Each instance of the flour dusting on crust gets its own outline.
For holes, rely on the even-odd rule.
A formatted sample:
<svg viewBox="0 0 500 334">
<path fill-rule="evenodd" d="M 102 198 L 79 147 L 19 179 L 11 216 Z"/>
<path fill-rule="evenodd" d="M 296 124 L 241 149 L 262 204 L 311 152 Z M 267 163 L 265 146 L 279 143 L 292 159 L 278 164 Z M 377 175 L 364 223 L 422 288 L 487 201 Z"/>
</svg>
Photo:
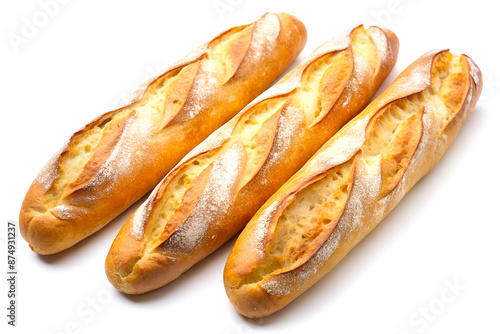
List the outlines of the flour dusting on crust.
<svg viewBox="0 0 500 334">
<path fill-rule="evenodd" d="M 149 218 L 152 208 L 153 203 L 159 188 L 159 184 L 153 191 L 150 195 L 146 201 L 144 201 L 136 211 L 133 216 L 130 228 L 130 233 L 136 240 L 140 240 L 144 235 L 144 230 L 146 223 Z"/>
<path fill-rule="evenodd" d="M 481 85 L 481 72 L 476 63 L 469 58 L 467 56 L 467 60 L 469 64 L 470 68 L 470 72 L 469 72 L 473 79 L 477 87 Z"/>
<path fill-rule="evenodd" d="M 260 214 L 254 230 L 254 234 L 251 240 L 251 251 L 257 253 L 258 257 L 262 259 L 265 255 L 264 242 L 267 235 L 269 229 L 269 225 L 271 220 L 279 206 L 279 202 L 275 200 L 269 207 L 265 209 L 265 211 Z"/>
<path fill-rule="evenodd" d="M 254 59 L 261 58 L 263 53 L 270 52 L 274 49 L 280 32 L 280 22 L 278 17 L 274 14 L 267 14 L 260 19 L 256 21 L 249 50 L 250 52 L 248 56 Z"/>
<path fill-rule="evenodd" d="M 136 117 L 136 113 L 128 118 L 123 129 L 122 133 L 121 133 L 117 143 L 114 147 L 112 152 L 104 164 L 100 168 L 99 170 L 89 182 L 86 186 L 93 187 L 97 186 L 101 184 L 106 181 L 108 181 L 118 174 L 123 174 L 129 166 L 130 162 L 130 152 L 127 152 L 126 148 L 127 148 L 124 144 L 126 140 L 131 127 L 132 123 Z"/>
<path fill-rule="evenodd" d="M 78 217 L 84 214 L 85 214 L 86 210 L 82 208 L 76 206 L 68 205 L 59 205 L 57 206 L 51 210 L 51 213 L 58 218 L 64 220 L 70 220 Z"/>
<path fill-rule="evenodd" d="M 309 169 L 311 173 L 320 173 L 328 169 L 339 165 L 351 159 L 360 149 L 365 140 L 365 133 L 366 127 L 371 118 L 369 114 L 355 123 L 343 129 L 342 136 L 337 135 L 335 136 L 323 146 L 323 150 L 316 155 L 314 159 L 315 163 L 308 163 Z"/>
<path fill-rule="evenodd" d="M 188 96 L 182 109 L 180 114 L 177 116 L 178 121 L 185 122 L 190 120 L 197 116 L 203 109 L 214 100 L 216 90 L 219 84 L 217 68 L 211 62 L 203 61 L 201 66 L 200 71 L 195 78 Z"/>
<path fill-rule="evenodd" d="M 293 146 L 294 138 L 299 138 L 304 130 L 300 126 L 304 121 L 304 115 L 301 109 L 290 104 L 289 106 L 285 107 L 280 116 L 278 123 L 277 133 L 267 160 L 264 164 L 259 172 L 264 176 L 261 180 L 262 183 L 266 183 L 267 179 L 266 174 L 270 172 L 278 162 L 282 161 Z"/>
<path fill-rule="evenodd" d="M 69 141 L 66 141 L 63 145 L 51 158 L 42 169 L 36 177 L 35 181 L 41 185 L 45 191 L 48 191 L 53 184 L 56 179 L 58 175 L 59 167 L 58 165 L 61 154 L 68 149 Z"/>
<path fill-rule="evenodd" d="M 230 138 L 239 117 L 237 116 L 228 122 L 214 132 L 185 156 L 179 163 L 177 166 L 180 166 L 190 159 L 200 154 L 213 150 L 222 146 L 226 140 Z"/>
<path fill-rule="evenodd" d="M 404 76 L 399 77 L 390 85 L 393 86 L 397 85 L 400 95 L 405 95 L 403 96 L 414 94 L 424 90 L 431 86 L 432 80 L 431 75 L 430 75 L 433 62 L 433 57 L 427 57 L 429 58 L 427 62 L 421 62 L 416 66 L 412 70 L 411 74 Z M 425 57 L 429 55 L 433 56 L 437 54 L 436 52 L 430 52 L 421 57 Z"/>
<path fill-rule="evenodd" d="M 197 247 L 201 246 L 200 242 L 204 239 L 205 235 L 211 224 L 217 224 L 217 220 L 226 214 L 233 201 L 234 191 L 241 172 L 244 146 L 238 142 L 219 156 L 215 162 L 211 171 L 208 182 L 199 200 L 190 215 L 170 237 L 165 243 L 165 251 L 169 253 L 174 253 L 185 254 L 191 252 Z"/>
<path fill-rule="evenodd" d="M 379 63 L 383 63 L 384 61 L 388 56 L 391 52 L 389 49 L 390 46 L 387 40 L 387 38 L 385 34 L 380 28 L 376 27 L 370 27 L 368 30 L 369 33 L 371 38 L 375 44 L 376 48 L 377 48 L 377 52 L 379 59 Z"/>
<path fill-rule="evenodd" d="M 153 129 L 151 124 L 141 118 L 141 115 L 136 114 L 132 114 L 127 120 L 120 136 L 110 155 L 104 164 L 100 168 L 91 180 L 86 184 L 84 188 L 93 187 L 97 187 L 107 182 L 114 181 L 118 178 L 124 175 L 131 175 L 132 179 L 134 176 L 133 170 L 137 169 L 144 161 L 143 156 L 137 153 L 150 139 L 152 135 Z M 104 189 L 98 194 L 94 193 L 84 199 L 87 201 L 93 201 L 103 197 L 112 190 L 112 185 Z"/>
</svg>

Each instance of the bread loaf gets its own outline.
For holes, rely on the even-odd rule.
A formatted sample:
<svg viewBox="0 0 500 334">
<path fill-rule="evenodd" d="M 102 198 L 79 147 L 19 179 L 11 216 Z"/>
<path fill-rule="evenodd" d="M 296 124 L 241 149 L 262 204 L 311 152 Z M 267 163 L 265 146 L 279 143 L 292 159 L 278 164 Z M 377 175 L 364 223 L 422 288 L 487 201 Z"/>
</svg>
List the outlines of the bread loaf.
<svg viewBox="0 0 500 334">
<path fill-rule="evenodd" d="M 314 156 L 262 206 L 240 235 L 227 261 L 224 272 L 225 289 L 231 302 L 242 315 L 249 317 L 264 317 L 282 308 L 320 279 L 330 270 L 388 214 L 417 181 L 421 178 L 437 163 L 457 134 L 459 129 L 478 100 L 482 87 L 482 76 L 476 64 L 466 56 L 455 56 L 446 51 L 433 51 L 424 55 L 407 68 L 390 86 L 359 115 L 343 128 L 317 152 Z"/>
<path fill-rule="evenodd" d="M 133 294 L 142 293 L 165 285 L 212 252 L 242 229 L 258 208 L 336 132 L 368 103 L 395 64 L 399 47 L 397 37 L 390 31 L 374 27 L 367 29 L 360 26 L 326 42 L 301 64 L 265 93 L 259 97 L 187 155 L 154 190 L 148 199 L 123 226 L 115 240 L 106 259 L 106 272 L 109 280 L 118 290 Z"/>
<path fill-rule="evenodd" d="M 34 251 L 41 254 L 53 254 L 66 249 L 100 229 L 150 190 L 193 148 L 232 117 L 270 85 L 286 67 L 290 65 L 303 48 L 306 40 L 306 31 L 302 22 L 287 13 L 265 15 L 254 23 L 230 29 L 195 50 L 154 79 L 140 88 L 114 110 L 99 116 L 74 134 L 46 165 L 32 184 L 24 200 L 19 217 L 21 234 L 27 240 Z"/>
</svg>

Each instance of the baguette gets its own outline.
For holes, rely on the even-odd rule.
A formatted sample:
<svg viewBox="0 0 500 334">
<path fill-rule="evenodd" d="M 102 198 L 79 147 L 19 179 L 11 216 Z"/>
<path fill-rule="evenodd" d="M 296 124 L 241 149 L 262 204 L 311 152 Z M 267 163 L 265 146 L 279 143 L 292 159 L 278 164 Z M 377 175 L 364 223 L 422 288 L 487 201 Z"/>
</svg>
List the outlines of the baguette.
<svg viewBox="0 0 500 334">
<path fill-rule="evenodd" d="M 191 152 L 165 178 L 121 229 L 112 246 L 106 260 L 106 272 L 109 280 L 117 289 L 130 294 L 144 293 L 167 284 L 216 249 L 241 230 L 261 205 L 321 147 L 327 140 L 368 103 L 395 64 L 399 47 L 397 37 L 390 31 L 374 27 L 367 29 L 360 26 L 325 43 L 301 64 Z"/>
<path fill-rule="evenodd" d="M 149 191 L 193 148 L 232 117 L 254 98 L 264 91 L 292 62 L 303 48 L 306 40 L 306 31 L 302 22 L 287 13 L 265 15 L 253 23 L 230 29 L 196 49 L 156 78 L 145 84 L 113 110 L 98 117 L 73 135 L 69 141 L 47 164 L 33 182 L 25 197 L 19 217 L 21 234 L 28 242 L 32 250 L 41 254 L 53 254 L 66 249 L 100 229 Z"/>
<path fill-rule="evenodd" d="M 241 315 L 253 318 L 266 316 L 282 308 L 324 276 L 392 210 L 410 188 L 436 164 L 454 139 L 470 111 L 474 108 L 482 89 L 482 75 L 475 63 L 465 55 L 455 56 L 445 50 L 429 52 L 421 57 L 400 74 L 387 90 L 321 148 L 314 156 L 263 205 L 238 238 L 228 258 L 224 271 L 224 285 L 230 301 Z"/>
</svg>

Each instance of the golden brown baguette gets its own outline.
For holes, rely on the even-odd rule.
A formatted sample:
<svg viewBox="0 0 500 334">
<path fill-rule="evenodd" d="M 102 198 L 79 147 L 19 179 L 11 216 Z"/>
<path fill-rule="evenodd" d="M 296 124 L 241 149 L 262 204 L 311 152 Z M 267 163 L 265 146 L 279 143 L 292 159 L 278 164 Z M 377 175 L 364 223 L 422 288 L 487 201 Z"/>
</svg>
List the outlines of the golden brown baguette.
<svg viewBox="0 0 500 334">
<path fill-rule="evenodd" d="M 106 272 L 109 280 L 118 290 L 133 294 L 142 293 L 167 284 L 216 249 L 243 228 L 259 207 L 337 131 L 366 105 L 394 66 L 398 51 L 398 38 L 390 31 L 374 27 L 367 30 L 360 26 L 325 43 L 301 64 L 191 152 L 166 177 L 121 229 L 111 248 L 106 261 Z"/>
<path fill-rule="evenodd" d="M 27 240 L 34 251 L 41 254 L 53 254 L 66 249 L 100 229 L 150 190 L 193 148 L 242 109 L 248 103 L 266 89 L 292 62 L 304 47 L 306 40 L 306 31 L 302 22 L 287 13 L 265 15 L 253 23 L 229 29 L 196 49 L 156 78 L 142 86 L 116 109 L 98 117 L 73 135 L 69 141 L 47 164 L 32 184 L 24 200 L 19 217 L 21 234 Z"/>
<path fill-rule="evenodd" d="M 266 316 L 282 308 L 320 279 L 331 269 L 392 210 L 410 188 L 436 164 L 456 136 L 460 127 L 478 100 L 482 87 L 482 76 L 474 62 L 466 56 L 454 56 L 447 51 L 432 51 L 422 56 L 397 77 L 385 92 L 327 142 L 313 157 L 262 206 L 240 235 L 227 261 L 224 272 L 225 289 L 231 302 L 242 315 L 253 318 Z"/>
</svg>

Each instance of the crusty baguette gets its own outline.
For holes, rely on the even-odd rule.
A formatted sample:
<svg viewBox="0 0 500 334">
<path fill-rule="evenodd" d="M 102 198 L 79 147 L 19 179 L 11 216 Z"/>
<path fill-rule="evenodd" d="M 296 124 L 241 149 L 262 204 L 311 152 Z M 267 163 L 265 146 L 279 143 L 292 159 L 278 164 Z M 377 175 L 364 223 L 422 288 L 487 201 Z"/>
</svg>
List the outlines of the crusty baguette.
<svg viewBox="0 0 500 334">
<path fill-rule="evenodd" d="M 32 184 L 25 198 L 19 217 L 21 234 L 27 240 L 34 251 L 41 254 L 53 254 L 66 249 L 100 229 L 150 190 L 193 148 L 242 109 L 248 103 L 266 89 L 292 62 L 304 47 L 306 39 L 306 31 L 302 22 L 287 13 L 265 15 L 253 23 L 230 29 L 204 44 L 168 69 L 162 74 L 141 87 L 113 111 L 106 113 L 92 121 L 73 135 L 69 141 L 47 164 Z"/>
<path fill-rule="evenodd" d="M 106 272 L 109 280 L 118 290 L 133 294 L 142 293 L 165 285 L 212 252 L 242 229 L 258 208 L 336 132 L 368 103 L 395 64 L 399 47 L 397 37 L 390 31 L 374 27 L 367 30 L 360 26 L 325 43 L 301 64 L 191 152 L 166 177 L 121 229 L 111 248 L 106 261 Z"/>
<path fill-rule="evenodd" d="M 227 261 L 224 272 L 225 289 L 231 302 L 242 315 L 249 317 L 264 317 L 282 308 L 316 282 L 330 270 L 391 211 L 409 189 L 435 165 L 456 136 L 460 127 L 478 100 L 482 87 L 482 76 L 474 62 L 466 56 L 454 56 L 447 51 L 433 51 L 424 55 L 407 68 L 392 84 L 357 117 L 350 122 L 330 140 L 289 180 L 272 196 L 252 219 L 240 235 Z"/>
</svg>

